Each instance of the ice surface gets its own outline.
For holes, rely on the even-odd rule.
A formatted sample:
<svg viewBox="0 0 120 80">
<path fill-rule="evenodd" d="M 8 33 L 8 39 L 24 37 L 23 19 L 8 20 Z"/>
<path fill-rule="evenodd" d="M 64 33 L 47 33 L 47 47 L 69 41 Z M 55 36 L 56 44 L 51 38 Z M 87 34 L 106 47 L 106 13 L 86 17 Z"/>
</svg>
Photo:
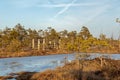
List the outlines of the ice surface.
<svg viewBox="0 0 120 80">
<path fill-rule="evenodd" d="M 35 70 L 35 72 L 42 71 L 46 69 L 52 69 L 58 66 L 62 66 L 63 64 L 64 63 L 60 63 L 64 60 L 65 55 L 66 57 L 67 55 L 69 60 L 70 60 L 74 59 L 73 55 L 68 56 L 69 55 L 62 54 L 60 55 L 55 55 L 41 56 L 26 57 L 16 58 L 8 58 L 0 59 L 0 76 L 8 75 L 8 74 L 17 72 L 26 71 L 34 72 Z"/>
<path fill-rule="evenodd" d="M 56 55 L 40 56 L 25 57 L 17 58 L 6 58 L 0 59 L 0 76 L 9 75 L 10 73 L 14 73 L 24 71 L 26 71 L 35 72 L 33 71 L 37 72 L 42 71 L 48 69 L 54 69 L 55 67 L 64 65 L 63 60 L 64 62 L 65 57 L 67 57 L 69 61 L 76 59 L 74 58 L 74 54 L 59 54 L 61 55 Z M 112 54 L 109 56 L 113 59 L 119 59 L 120 61 L 120 54 Z M 91 54 L 90 59 L 91 57 L 91 59 L 99 56 L 102 54 Z M 107 55 L 109 54 L 105 54 L 103 55 Z"/>
</svg>

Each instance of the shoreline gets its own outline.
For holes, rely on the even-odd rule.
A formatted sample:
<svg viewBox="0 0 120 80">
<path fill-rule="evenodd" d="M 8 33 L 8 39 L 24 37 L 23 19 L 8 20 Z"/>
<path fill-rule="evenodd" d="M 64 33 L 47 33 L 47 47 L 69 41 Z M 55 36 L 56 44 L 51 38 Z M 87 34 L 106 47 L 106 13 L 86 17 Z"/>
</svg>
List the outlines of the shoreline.
<svg viewBox="0 0 120 80">
<path fill-rule="evenodd" d="M 94 52 L 72 52 L 68 51 L 70 52 L 64 51 L 43 51 L 33 50 L 29 50 L 31 51 L 17 52 L 1 52 L 0 55 L 0 59 L 3 58 L 10 58 L 23 57 L 37 56 L 41 56 L 52 55 L 63 54 L 67 54 L 78 53 L 82 53 L 95 54 L 97 53 L 102 54 L 120 54 L 120 53 L 114 52 L 108 52 L 110 53 L 106 52 L 100 52 L 102 51 Z"/>
</svg>

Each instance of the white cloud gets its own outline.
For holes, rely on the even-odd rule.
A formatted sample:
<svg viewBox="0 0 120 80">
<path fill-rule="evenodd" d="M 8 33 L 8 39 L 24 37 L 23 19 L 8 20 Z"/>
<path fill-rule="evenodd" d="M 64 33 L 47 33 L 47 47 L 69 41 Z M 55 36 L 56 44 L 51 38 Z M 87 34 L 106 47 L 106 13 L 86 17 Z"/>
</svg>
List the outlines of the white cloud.
<svg viewBox="0 0 120 80">
<path fill-rule="evenodd" d="M 88 23 L 93 20 L 95 19 L 93 18 L 95 18 L 102 14 L 106 11 L 112 6 L 109 5 L 105 5 L 101 7 L 98 7 L 94 9 L 93 10 L 91 13 L 92 14 L 88 16 L 90 17 L 88 17 L 86 22 L 84 22 L 84 24 Z"/>
<path fill-rule="evenodd" d="M 37 5 L 39 2 L 39 0 L 10 0 L 10 2 L 13 6 L 21 8 L 33 7 Z"/>
<path fill-rule="evenodd" d="M 56 25 L 54 26 L 60 27 L 61 25 L 63 29 L 64 26 L 64 28 L 68 28 L 68 26 L 71 31 L 72 29 L 77 30 L 78 28 L 78 31 L 81 26 L 89 24 L 89 22 L 93 20 L 94 22 L 94 18 L 98 17 L 99 16 L 108 10 L 111 6 L 109 5 L 105 5 L 103 6 L 98 6 L 95 8 L 90 9 L 89 11 L 87 10 L 85 10 L 81 12 L 83 14 L 79 14 L 82 16 L 74 15 L 70 15 L 70 14 L 63 17 L 60 17 L 56 19 L 57 18 L 53 18 L 50 23 L 54 23 Z"/>
<path fill-rule="evenodd" d="M 81 18 L 77 16 L 72 15 L 68 15 L 63 17 L 59 17 L 59 19 L 55 20 L 57 19 L 53 19 L 48 22 L 55 25 L 52 26 L 56 27 L 57 30 L 61 30 L 65 29 L 70 30 L 75 30 L 79 31 L 80 29 L 80 27 L 83 22 L 82 23 L 82 18 Z"/>
</svg>

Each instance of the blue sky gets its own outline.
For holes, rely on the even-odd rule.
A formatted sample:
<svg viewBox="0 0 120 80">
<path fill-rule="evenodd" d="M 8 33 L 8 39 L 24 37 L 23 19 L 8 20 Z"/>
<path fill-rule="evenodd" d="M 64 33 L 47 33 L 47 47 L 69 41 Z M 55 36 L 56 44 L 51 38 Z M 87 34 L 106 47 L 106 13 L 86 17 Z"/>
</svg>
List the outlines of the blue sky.
<svg viewBox="0 0 120 80">
<path fill-rule="evenodd" d="M 70 31 L 75 30 L 80 31 L 81 27 L 84 26 L 88 27 L 90 31 L 94 36 L 98 36 L 100 33 L 104 33 L 105 34 L 109 37 L 112 35 L 116 37 L 120 34 L 120 24 L 115 22 L 116 18 L 120 18 L 120 0 L 0 0 L 0 29 L 4 29 L 7 26 L 12 28 L 13 27 L 18 23 L 20 23 L 26 27 L 24 28 L 41 29 L 45 29 L 48 27 L 52 27 L 59 31 L 66 29 Z"/>
</svg>

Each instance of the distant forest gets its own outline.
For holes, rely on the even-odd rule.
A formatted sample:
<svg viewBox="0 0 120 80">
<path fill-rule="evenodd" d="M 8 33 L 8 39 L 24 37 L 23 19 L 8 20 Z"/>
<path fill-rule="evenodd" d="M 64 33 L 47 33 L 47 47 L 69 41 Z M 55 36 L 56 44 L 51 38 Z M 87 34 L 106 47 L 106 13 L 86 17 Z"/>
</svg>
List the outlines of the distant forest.
<svg viewBox="0 0 120 80">
<path fill-rule="evenodd" d="M 83 26 L 80 30 L 80 32 L 74 31 L 70 31 L 65 30 L 58 32 L 54 29 L 51 27 L 49 27 L 45 30 L 35 30 L 28 28 L 30 29 L 25 29 L 21 24 L 17 24 L 14 28 L 10 28 L 6 27 L 5 29 L 1 30 L 0 31 L 0 53 L 11 52 L 22 52 L 34 50 L 41 51 L 49 51 L 72 52 L 89 52 L 93 53 L 97 52 L 106 53 L 120 53 L 120 43 L 118 38 L 118 40 L 114 40 L 112 35 L 110 38 L 105 37 L 107 36 L 103 34 L 105 33 L 101 33 L 99 36 L 99 38 L 95 37 L 90 33 L 89 29 L 85 26 Z"/>
</svg>

